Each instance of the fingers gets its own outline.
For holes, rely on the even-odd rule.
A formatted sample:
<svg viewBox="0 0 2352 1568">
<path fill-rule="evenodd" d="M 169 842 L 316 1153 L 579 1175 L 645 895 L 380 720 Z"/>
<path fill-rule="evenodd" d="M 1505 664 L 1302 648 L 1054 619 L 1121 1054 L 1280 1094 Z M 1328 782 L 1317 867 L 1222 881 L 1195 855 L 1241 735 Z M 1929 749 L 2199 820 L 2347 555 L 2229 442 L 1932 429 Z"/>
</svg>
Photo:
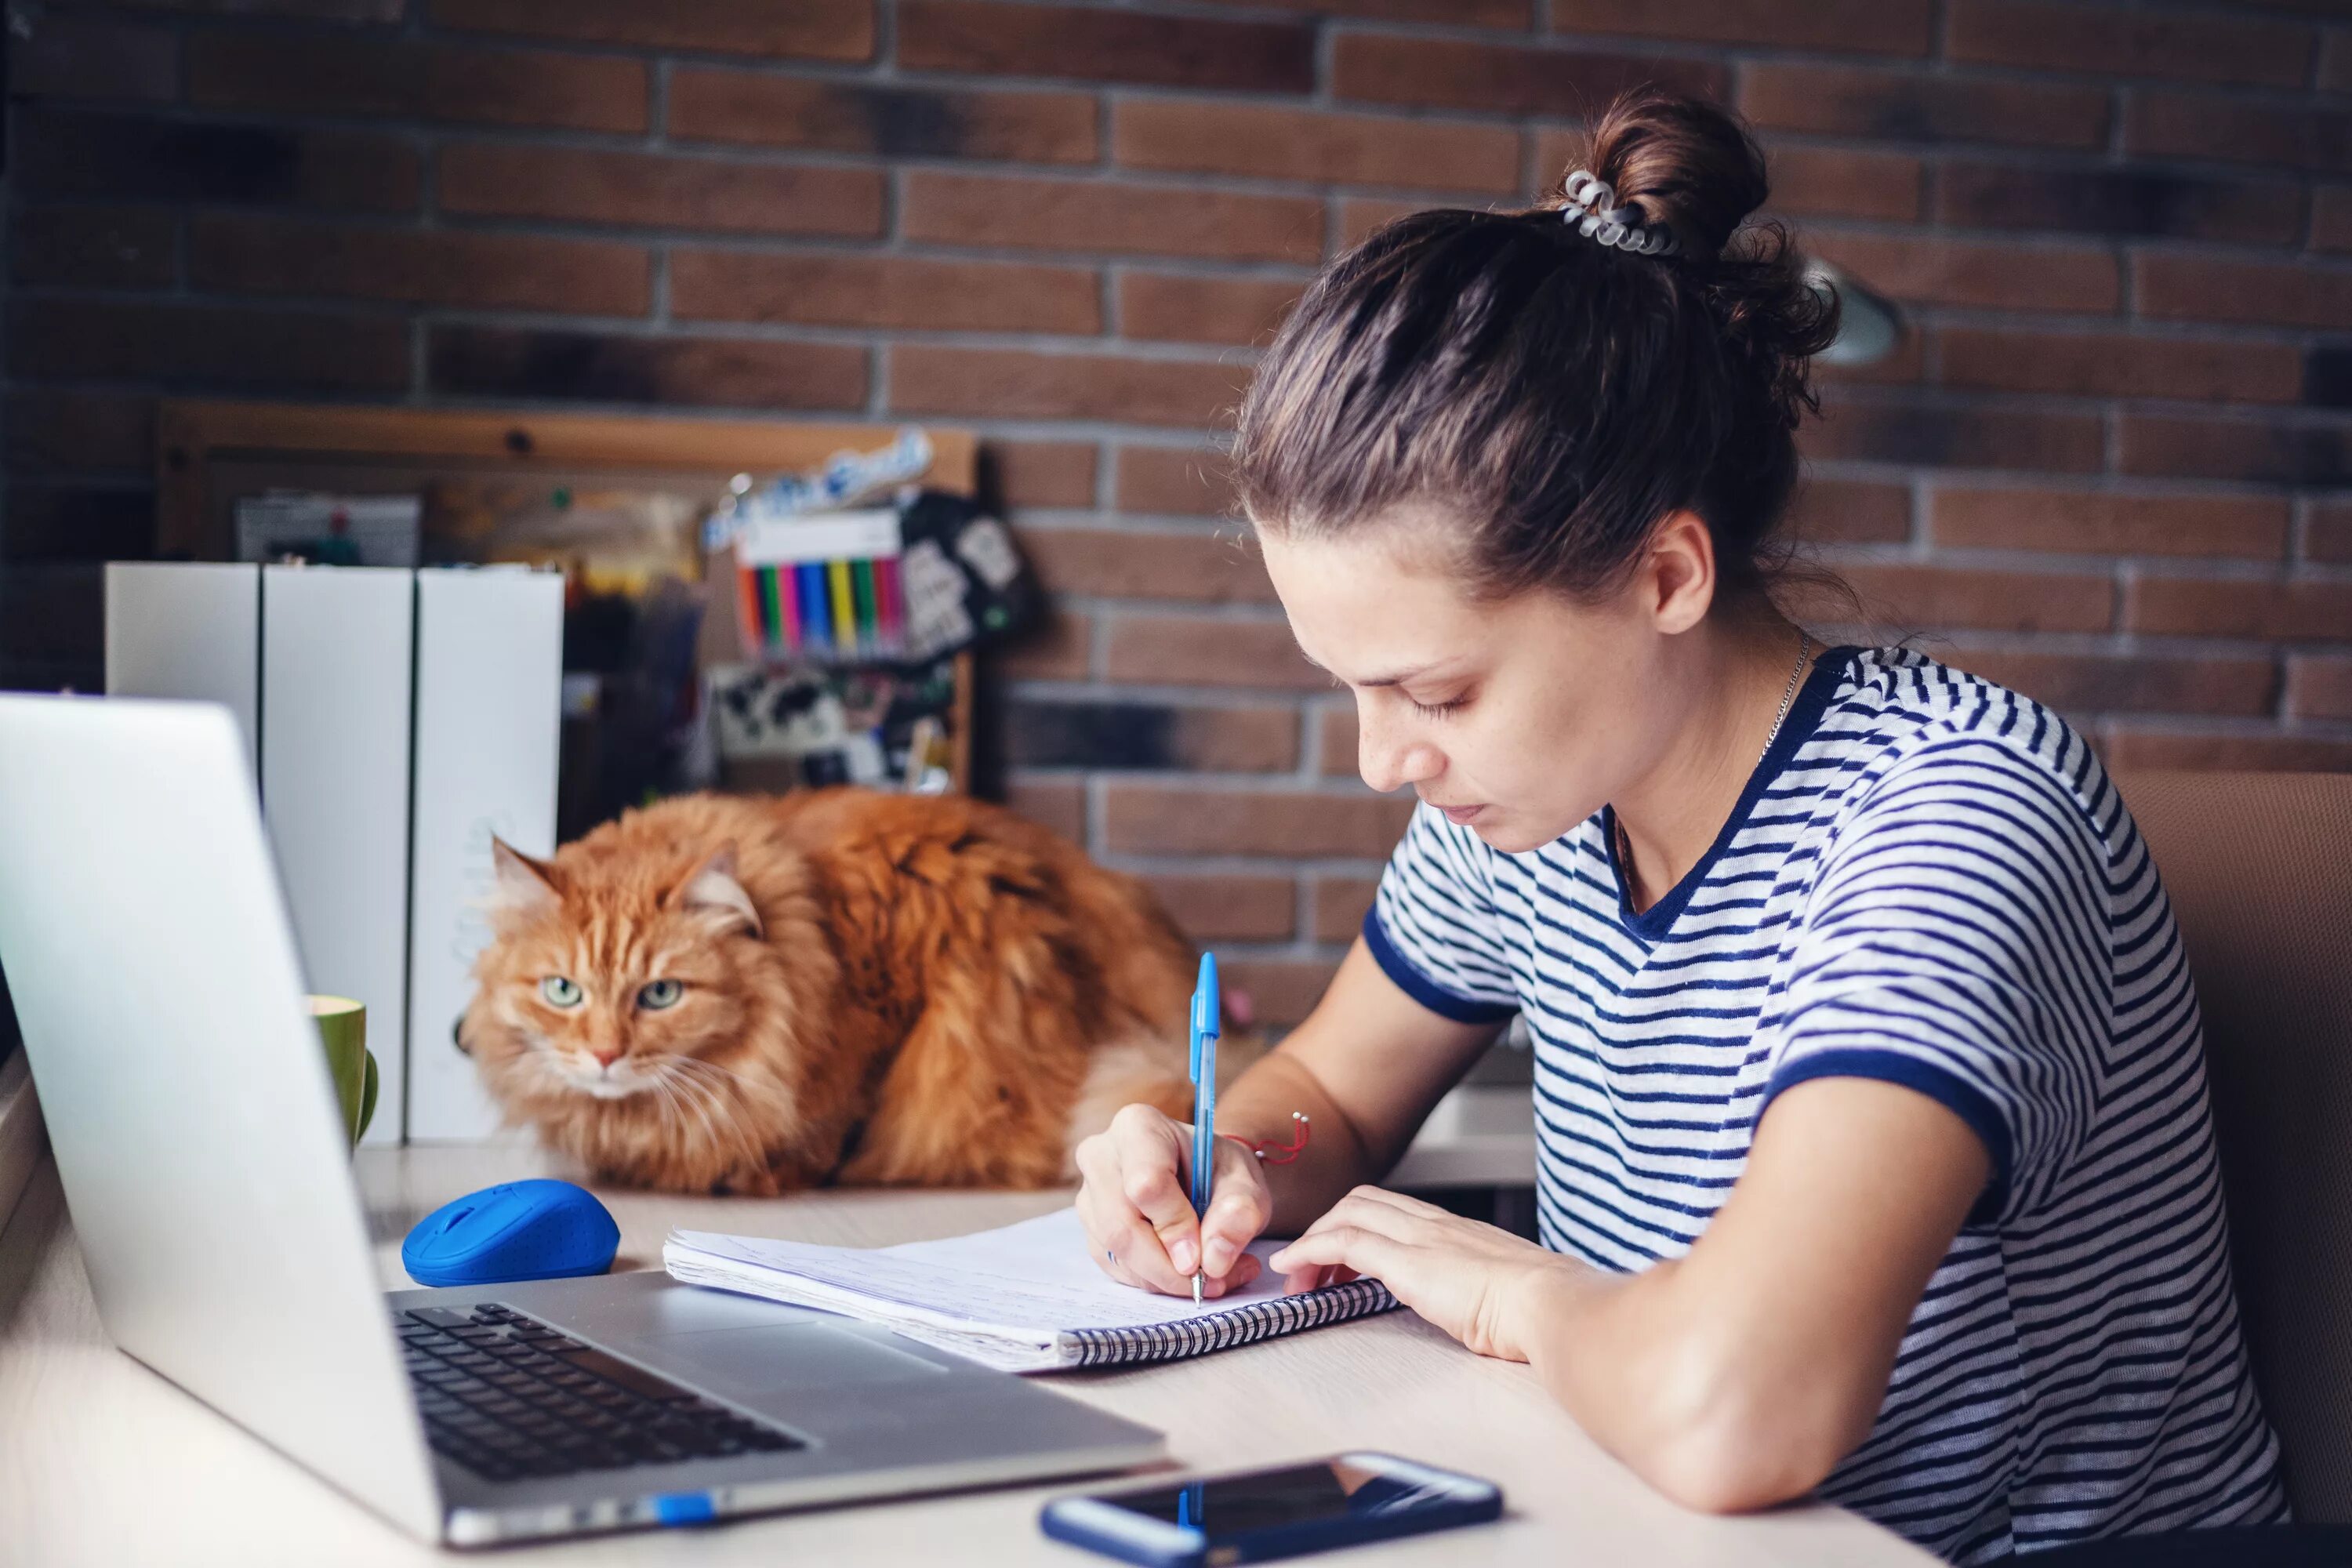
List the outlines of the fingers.
<svg viewBox="0 0 2352 1568">
<path fill-rule="evenodd" d="M 1393 1239 L 1364 1226 L 1343 1223 L 1308 1231 L 1272 1256 L 1267 1262 L 1286 1277 L 1286 1293 L 1315 1288 L 1349 1277 L 1384 1278 L 1402 1249 Z"/>
<path fill-rule="evenodd" d="M 1199 1267 L 1199 1223 L 1187 1189 L 1190 1129 L 1147 1107 L 1137 1105 L 1125 1108 L 1115 1117 L 1108 1131 L 1118 1158 L 1120 1193 L 1127 1202 L 1152 1227 L 1174 1271 L 1188 1278 Z"/>
<path fill-rule="evenodd" d="M 1076 1154 L 1083 1184 L 1076 1203 L 1096 1250 L 1096 1265 L 1121 1282 L 1170 1294 L 1190 1296 L 1193 1271 L 1200 1267 L 1201 1226 L 1190 1202 L 1187 1176 L 1190 1129 L 1150 1108 L 1134 1104 L 1120 1110 L 1107 1131 L 1081 1142 Z M 1255 1258 L 1229 1255 L 1225 1269 L 1205 1269 L 1204 1294 L 1214 1298 L 1249 1283 L 1263 1270 Z M 1234 1202 L 1243 1221 L 1264 1202 L 1243 1194 Z M 1264 1226 L 1262 1220 L 1249 1226 L 1244 1240 Z"/>
</svg>

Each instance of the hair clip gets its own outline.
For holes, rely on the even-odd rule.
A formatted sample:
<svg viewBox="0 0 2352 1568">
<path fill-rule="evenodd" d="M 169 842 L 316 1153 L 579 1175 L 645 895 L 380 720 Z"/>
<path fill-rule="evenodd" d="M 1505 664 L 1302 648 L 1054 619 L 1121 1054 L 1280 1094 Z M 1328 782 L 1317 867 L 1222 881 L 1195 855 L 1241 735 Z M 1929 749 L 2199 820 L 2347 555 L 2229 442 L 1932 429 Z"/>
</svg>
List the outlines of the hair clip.
<svg viewBox="0 0 2352 1568">
<path fill-rule="evenodd" d="M 1271 1164 L 1286 1164 L 1293 1162 L 1307 1147 L 1310 1132 L 1310 1121 L 1307 1113 L 1293 1111 L 1297 1134 L 1289 1144 L 1269 1147 L 1271 1141 L 1249 1141 L 1234 1134 L 1218 1134 L 1224 1138 L 1241 1143 L 1261 1161 Z"/>
<path fill-rule="evenodd" d="M 1618 205 L 1614 189 L 1584 169 L 1574 170 L 1563 184 L 1563 220 L 1576 224 L 1580 233 L 1608 246 L 1643 255 L 1671 255 L 1680 249 L 1676 236 L 1665 226 L 1643 226 L 1637 208 Z"/>
</svg>

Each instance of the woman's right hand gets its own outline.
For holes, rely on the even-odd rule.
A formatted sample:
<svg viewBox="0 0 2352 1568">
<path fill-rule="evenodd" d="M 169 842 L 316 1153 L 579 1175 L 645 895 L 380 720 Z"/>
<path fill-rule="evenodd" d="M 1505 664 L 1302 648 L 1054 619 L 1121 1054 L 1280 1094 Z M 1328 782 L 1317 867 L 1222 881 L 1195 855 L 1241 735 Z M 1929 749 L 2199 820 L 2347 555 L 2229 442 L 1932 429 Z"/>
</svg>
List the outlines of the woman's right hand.
<svg viewBox="0 0 2352 1568">
<path fill-rule="evenodd" d="M 1121 1283 L 1188 1297 L 1196 1268 L 1206 1275 L 1204 1295 L 1214 1297 L 1246 1285 L 1261 1272 L 1260 1261 L 1244 1250 L 1271 1221 L 1272 1198 L 1255 1154 L 1231 1137 L 1216 1138 L 1211 1200 L 1204 1215 L 1196 1217 L 1189 1197 L 1192 1128 L 1148 1105 L 1129 1104 L 1118 1111 L 1108 1129 L 1079 1142 L 1075 1156 L 1082 1184 L 1076 1201 L 1096 1265 Z"/>
</svg>

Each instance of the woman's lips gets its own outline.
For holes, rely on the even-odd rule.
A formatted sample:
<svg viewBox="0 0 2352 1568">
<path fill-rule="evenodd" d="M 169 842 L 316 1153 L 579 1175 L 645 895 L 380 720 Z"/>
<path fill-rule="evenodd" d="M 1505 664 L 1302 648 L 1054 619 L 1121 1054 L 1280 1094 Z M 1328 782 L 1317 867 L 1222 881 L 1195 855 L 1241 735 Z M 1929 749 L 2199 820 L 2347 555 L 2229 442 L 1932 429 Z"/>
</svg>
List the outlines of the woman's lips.
<svg viewBox="0 0 2352 1568">
<path fill-rule="evenodd" d="M 1466 826 L 1478 816 L 1487 808 L 1483 805 L 1440 805 L 1439 808 L 1454 824 Z"/>
</svg>

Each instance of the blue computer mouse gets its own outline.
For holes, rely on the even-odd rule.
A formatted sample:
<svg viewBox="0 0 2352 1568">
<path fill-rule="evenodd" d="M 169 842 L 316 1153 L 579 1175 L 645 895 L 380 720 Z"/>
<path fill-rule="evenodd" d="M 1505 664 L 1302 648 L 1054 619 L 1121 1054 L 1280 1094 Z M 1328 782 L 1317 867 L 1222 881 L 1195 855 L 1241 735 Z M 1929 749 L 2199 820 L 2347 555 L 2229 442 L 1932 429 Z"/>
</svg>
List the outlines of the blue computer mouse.
<svg viewBox="0 0 2352 1568">
<path fill-rule="evenodd" d="M 409 1232 L 401 1249 L 404 1268 L 418 1284 L 436 1287 L 486 1284 L 598 1274 L 608 1269 L 616 1253 L 620 1232 L 611 1215 L 593 1195 L 574 1184 L 554 1179 L 533 1179 L 496 1185 L 457 1199 L 426 1216 Z"/>
</svg>

